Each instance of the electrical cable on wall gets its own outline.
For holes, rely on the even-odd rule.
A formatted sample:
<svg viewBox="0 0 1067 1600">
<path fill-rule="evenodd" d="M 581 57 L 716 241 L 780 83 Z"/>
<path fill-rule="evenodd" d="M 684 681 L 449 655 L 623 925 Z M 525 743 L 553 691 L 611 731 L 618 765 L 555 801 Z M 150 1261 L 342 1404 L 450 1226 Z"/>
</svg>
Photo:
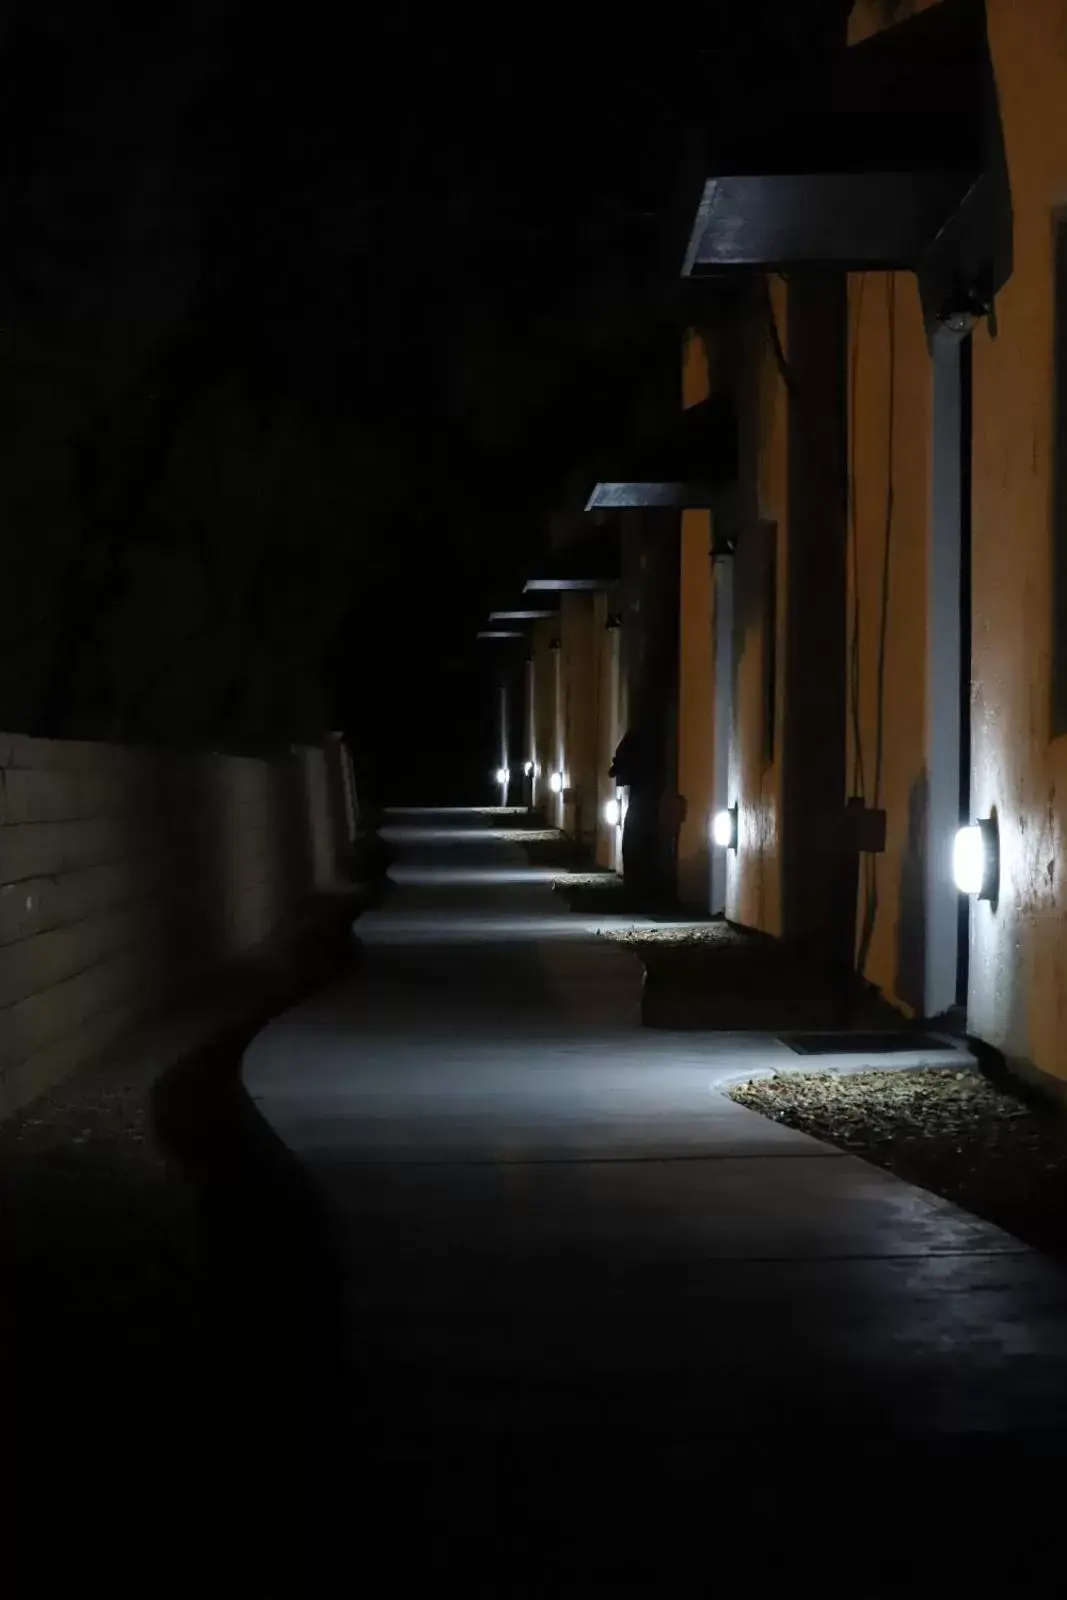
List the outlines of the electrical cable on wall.
<svg viewBox="0 0 1067 1600">
<path fill-rule="evenodd" d="M 853 750 L 851 794 L 865 800 L 866 783 L 862 750 L 861 683 L 861 614 L 859 570 L 858 508 L 856 454 L 860 331 L 866 274 L 859 274 L 854 307 L 848 308 L 853 331 L 850 363 L 848 497 L 852 595 L 852 619 L 848 653 L 848 678 Z"/>
<path fill-rule="evenodd" d="M 764 276 L 762 280 L 769 334 L 776 364 L 784 386 L 788 394 L 792 396 L 795 390 L 795 376 L 786 355 L 778 326 L 768 278 Z M 784 274 L 778 274 L 782 282 L 789 283 Z"/>
<path fill-rule="evenodd" d="M 894 469 L 896 377 L 896 277 L 888 273 L 886 280 L 886 296 L 888 347 L 887 377 L 888 398 L 886 486 L 876 682 L 875 760 L 872 806 L 878 808 L 881 802 L 885 714 L 885 676 L 887 652 L 892 540 L 895 503 Z M 873 937 L 878 908 L 878 856 L 870 853 L 864 857 L 864 911 L 856 961 L 857 975 L 862 978 Z"/>
<path fill-rule="evenodd" d="M 885 700 L 885 676 L 888 626 L 891 546 L 894 517 L 895 392 L 896 386 L 896 277 L 890 273 L 887 277 L 888 391 L 886 494 L 877 668 L 875 763 L 873 806 L 880 806 L 884 742 Z"/>
<path fill-rule="evenodd" d="M 868 804 L 861 696 L 862 638 L 862 608 L 857 473 L 858 403 L 861 325 L 866 274 L 857 274 L 855 295 L 848 308 L 852 333 L 848 433 L 848 479 L 846 490 L 852 596 L 850 637 L 848 643 L 848 706 L 852 733 L 852 795 Z M 873 809 L 880 808 L 884 760 L 885 700 L 892 543 L 895 507 L 894 471 L 896 388 L 896 275 L 885 274 L 888 345 L 888 401 L 886 491 L 884 513 L 875 697 L 875 737 L 873 789 L 868 802 Z M 856 958 L 857 975 L 864 975 L 878 910 L 878 862 L 875 854 L 863 855 L 863 914 Z M 763 284 L 770 342 L 781 380 L 791 396 L 796 391 L 795 375 L 785 354 L 766 277 Z"/>
<path fill-rule="evenodd" d="M 849 422 L 849 458 L 846 471 L 842 474 L 839 462 L 828 463 L 825 438 L 820 436 L 818 426 L 821 414 L 803 401 L 802 386 L 786 354 L 766 276 L 762 283 L 769 342 L 781 381 L 790 399 L 790 435 L 814 461 L 819 477 L 839 501 L 844 525 L 851 529 L 852 605 L 851 637 L 848 642 L 846 660 L 846 712 L 852 727 L 853 793 L 864 794 L 866 780 L 864 766 L 860 707 L 860 606 L 859 602 L 857 513 L 854 490 L 856 478 L 854 453 L 856 433 L 854 413 Z M 855 331 L 851 360 L 851 398 L 854 406 L 857 387 L 859 316 L 865 279 L 860 273 L 854 317 Z M 778 277 L 788 288 L 791 280 L 785 273 L 777 273 Z"/>
</svg>

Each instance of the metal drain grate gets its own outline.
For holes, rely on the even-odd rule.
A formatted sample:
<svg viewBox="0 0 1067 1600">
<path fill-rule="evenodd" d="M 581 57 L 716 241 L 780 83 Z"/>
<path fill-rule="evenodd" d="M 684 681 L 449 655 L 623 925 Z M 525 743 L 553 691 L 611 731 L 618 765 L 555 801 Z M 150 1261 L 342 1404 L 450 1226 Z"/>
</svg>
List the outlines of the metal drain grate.
<svg viewBox="0 0 1067 1600">
<path fill-rule="evenodd" d="M 824 1032 L 780 1034 L 779 1040 L 798 1055 L 885 1054 L 949 1049 L 946 1042 L 928 1035 L 892 1032 Z"/>
</svg>

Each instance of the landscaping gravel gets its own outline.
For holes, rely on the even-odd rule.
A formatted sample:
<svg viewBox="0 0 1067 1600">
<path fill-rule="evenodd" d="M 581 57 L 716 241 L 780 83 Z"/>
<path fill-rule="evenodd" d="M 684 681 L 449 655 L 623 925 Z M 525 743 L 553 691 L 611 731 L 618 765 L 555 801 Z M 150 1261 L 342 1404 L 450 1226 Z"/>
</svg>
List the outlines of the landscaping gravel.
<svg viewBox="0 0 1067 1600">
<path fill-rule="evenodd" d="M 857 1074 L 805 1073 L 743 1083 L 731 1091 L 734 1100 L 775 1120 L 836 1145 L 936 1193 L 993 1222 L 1019 1238 L 1067 1262 L 1067 1119 L 1060 1110 L 1005 1077 L 996 1081 L 977 1069 L 920 1068 L 870 1071 Z"/>
<path fill-rule="evenodd" d="M 562 892 L 576 888 L 600 889 L 609 894 L 620 894 L 625 891 L 622 879 L 613 873 L 602 871 L 587 871 L 575 870 L 560 873 L 553 881 L 552 889 Z"/>
<path fill-rule="evenodd" d="M 603 936 L 617 942 L 637 947 L 652 945 L 666 945 L 678 948 L 695 948 L 707 946 L 741 945 L 746 937 L 728 923 L 708 921 L 677 926 L 625 927 L 606 928 L 601 931 Z"/>
<path fill-rule="evenodd" d="M 645 1025 L 675 1031 L 797 1031 L 848 1026 L 891 1030 L 906 1027 L 905 1019 L 868 985 L 857 986 L 848 1001 L 826 972 L 813 964 L 804 950 L 717 918 L 696 919 L 674 901 L 653 905 L 636 898 L 618 874 L 592 869 L 586 852 L 557 832 L 522 839 L 530 863 L 557 868 L 552 887 L 573 912 L 589 917 L 635 917 L 653 926 L 606 926 L 601 935 L 631 947 L 645 968 L 641 1014 Z"/>
</svg>

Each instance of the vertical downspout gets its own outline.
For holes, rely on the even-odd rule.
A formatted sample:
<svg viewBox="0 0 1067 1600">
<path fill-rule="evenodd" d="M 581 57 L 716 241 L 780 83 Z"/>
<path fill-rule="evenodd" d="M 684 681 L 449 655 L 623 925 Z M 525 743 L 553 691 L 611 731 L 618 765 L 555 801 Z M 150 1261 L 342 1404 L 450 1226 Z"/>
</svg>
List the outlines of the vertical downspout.
<svg viewBox="0 0 1067 1600">
<path fill-rule="evenodd" d="M 959 816 L 961 826 L 971 821 L 971 699 L 972 677 L 972 498 L 973 352 L 972 337 L 967 337 L 961 345 L 959 354 L 960 410 L 960 464 L 959 721 Z M 970 905 L 967 897 L 960 895 L 956 987 L 956 1004 L 966 1012 L 968 1001 L 970 921 Z"/>
</svg>

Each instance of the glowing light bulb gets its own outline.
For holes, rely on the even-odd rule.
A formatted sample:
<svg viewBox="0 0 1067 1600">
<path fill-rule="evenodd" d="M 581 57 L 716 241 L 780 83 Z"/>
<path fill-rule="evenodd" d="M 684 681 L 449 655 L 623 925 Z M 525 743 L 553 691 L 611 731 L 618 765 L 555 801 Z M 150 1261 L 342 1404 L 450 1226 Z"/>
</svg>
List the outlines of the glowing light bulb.
<svg viewBox="0 0 1067 1600">
<path fill-rule="evenodd" d="M 961 893 L 976 894 L 980 890 L 984 875 L 984 845 L 980 829 L 975 825 L 959 828 L 955 838 L 953 854 L 953 874 L 957 888 Z"/>
<path fill-rule="evenodd" d="M 712 823 L 712 837 L 714 842 L 719 848 L 737 850 L 737 806 L 717 812 Z"/>
<path fill-rule="evenodd" d="M 605 803 L 604 810 L 604 819 L 608 825 L 614 827 L 619 825 L 621 818 L 621 809 L 618 799 L 610 799 Z"/>
<path fill-rule="evenodd" d="M 549 785 L 550 789 L 553 794 L 559 794 L 563 788 L 563 777 L 561 773 L 557 771 L 550 774 Z"/>
<path fill-rule="evenodd" d="M 989 900 L 996 899 L 999 888 L 999 829 L 994 816 L 960 828 L 955 836 L 953 854 L 953 875 L 957 888 L 961 893 Z"/>
<path fill-rule="evenodd" d="M 499 767 L 496 772 L 496 782 L 502 787 L 506 787 L 510 779 L 510 774 L 508 769 L 504 767 Z"/>
</svg>

